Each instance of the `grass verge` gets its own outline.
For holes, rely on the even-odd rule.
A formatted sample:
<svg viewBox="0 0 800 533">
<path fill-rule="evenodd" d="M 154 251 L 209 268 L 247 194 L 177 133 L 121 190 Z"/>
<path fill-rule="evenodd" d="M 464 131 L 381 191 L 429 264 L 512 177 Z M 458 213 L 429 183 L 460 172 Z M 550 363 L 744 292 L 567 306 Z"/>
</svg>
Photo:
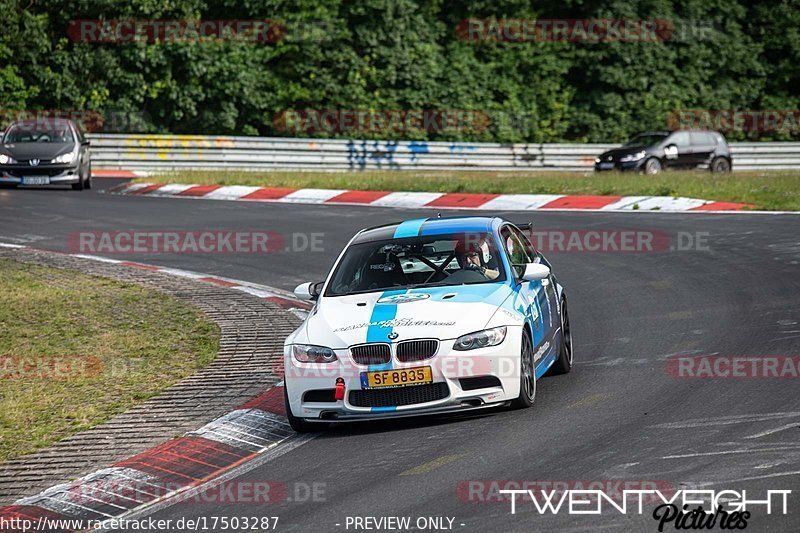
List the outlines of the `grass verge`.
<svg viewBox="0 0 800 533">
<path fill-rule="evenodd" d="M 0 463 L 31 452 L 105 421 L 154 395 L 212 361 L 218 353 L 219 328 L 203 317 L 199 311 L 171 297 L 139 286 L 57 269 L 0 259 L 0 377 Z"/>
<path fill-rule="evenodd" d="M 736 172 L 728 174 L 713 174 L 706 172 L 669 172 L 654 176 L 625 173 L 601 173 L 530 172 L 526 173 L 473 171 L 374 171 L 352 172 L 228 171 L 193 171 L 188 170 L 155 174 L 139 180 L 154 183 L 188 183 L 206 185 L 246 185 L 270 187 L 323 188 L 361 190 L 452 192 L 471 193 L 517 193 L 534 194 L 680 196 L 752 204 L 757 210 L 800 210 L 800 171 L 778 171 Z"/>
</svg>

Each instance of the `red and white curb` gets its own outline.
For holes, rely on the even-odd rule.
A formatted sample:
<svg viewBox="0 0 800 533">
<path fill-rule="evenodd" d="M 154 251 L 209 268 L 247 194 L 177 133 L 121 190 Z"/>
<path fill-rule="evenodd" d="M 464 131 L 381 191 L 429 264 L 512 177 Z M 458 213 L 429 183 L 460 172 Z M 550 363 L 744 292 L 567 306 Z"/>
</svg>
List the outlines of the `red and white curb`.
<svg viewBox="0 0 800 533">
<path fill-rule="evenodd" d="M 751 207 L 747 204 L 713 201 L 683 197 L 655 196 L 601 196 L 579 195 L 515 194 L 491 194 L 412 192 L 360 191 L 334 189 L 320 189 L 242 186 L 238 185 L 227 186 L 209 185 L 174 184 L 126 183 L 108 190 L 112 194 L 158 197 L 188 198 L 214 200 L 318 204 L 362 205 L 384 207 L 452 209 L 503 211 L 555 210 L 621 212 L 642 211 L 677 212 L 735 212 Z"/>
<path fill-rule="evenodd" d="M 21 499 L 9 506 L 0 509 L 0 523 L 11 526 L 1 531 L 23 531 L 21 524 L 29 523 L 39 530 L 71 530 L 67 528 L 47 527 L 62 520 L 102 521 L 122 516 L 170 499 L 179 494 L 197 488 L 260 455 L 275 449 L 294 434 L 285 417 L 282 382 L 221 417 L 192 432 L 71 482 L 52 487 L 34 496 Z M 79 254 L 66 254 L 81 258 L 135 268 L 141 268 L 215 284 L 252 294 L 276 304 L 304 318 L 312 306 L 307 302 L 297 300 L 284 291 L 257 284 L 183 270 Z M 0 243 L 0 248 L 34 249 L 23 245 Z"/>
<path fill-rule="evenodd" d="M 285 418 L 282 383 L 242 405 L 237 409 L 192 432 L 71 482 L 52 487 L 34 496 L 24 498 L 0 510 L 0 522 L 8 525 L 2 531 L 71 531 L 67 521 L 80 521 L 84 524 L 119 518 L 169 500 L 195 489 L 261 455 L 277 448 L 294 434 Z"/>
</svg>

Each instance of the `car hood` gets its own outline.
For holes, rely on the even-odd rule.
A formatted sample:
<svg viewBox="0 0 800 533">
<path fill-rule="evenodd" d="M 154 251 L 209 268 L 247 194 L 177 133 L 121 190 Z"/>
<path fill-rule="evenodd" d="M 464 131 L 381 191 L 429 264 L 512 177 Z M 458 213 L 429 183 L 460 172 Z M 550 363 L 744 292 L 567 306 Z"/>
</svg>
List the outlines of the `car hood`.
<svg viewBox="0 0 800 533">
<path fill-rule="evenodd" d="M 43 143 L 16 143 L 0 145 L 0 151 L 18 160 L 26 161 L 33 158 L 37 158 L 45 160 L 50 160 L 64 153 L 70 152 L 75 147 L 74 143 Z"/>
<path fill-rule="evenodd" d="M 308 343 L 322 345 L 337 349 L 367 342 L 385 342 L 421 338 L 453 339 L 464 334 L 482 330 L 501 306 L 510 305 L 515 299 L 510 297 L 515 293 L 508 284 L 498 282 L 480 284 L 387 291 L 336 297 L 323 297 L 307 319 L 305 331 Z M 396 338 L 388 338 L 389 334 L 397 334 Z"/>
<path fill-rule="evenodd" d="M 610 156 L 612 161 L 616 161 L 623 156 L 638 153 L 642 151 L 647 151 L 647 148 L 642 146 L 635 146 L 631 147 L 623 147 L 610 150 L 605 152 L 598 157 L 602 161 L 607 161 Z"/>
</svg>

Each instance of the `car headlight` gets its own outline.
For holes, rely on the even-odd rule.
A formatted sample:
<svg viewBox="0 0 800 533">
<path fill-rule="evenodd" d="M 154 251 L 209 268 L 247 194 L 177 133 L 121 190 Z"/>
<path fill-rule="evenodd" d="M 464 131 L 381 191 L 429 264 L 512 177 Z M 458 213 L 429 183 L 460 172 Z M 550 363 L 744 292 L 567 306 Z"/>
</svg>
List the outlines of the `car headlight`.
<svg viewBox="0 0 800 533">
<path fill-rule="evenodd" d="M 337 361 L 337 355 L 329 348 L 320 346 L 297 344 L 292 346 L 293 355 L 296 360 L 303 363 L 331 363 Z"/>
<path fill-rule="evenodd" d="M 644 158 L 646 154 L 645 150 L 640 152 L 636 153 L 627 155 L 620 158 L 620 162 L 631 162 L 640 160 Z"/>
<path fill-rule="evenodd" d="M 497 345 L 503 342 L 506 336 L 507 328 L 503 326 L 472 333 L 462 336 L 456 339 L 454 346 L 454 350 L 460 351 L 464 351 Z"/>
<path fill-rule="evenodd" d="M 68 152 L 57 157 L 52 160 L 52 163 L 57 164 L 69 164 L 73 162 L 75 158 L 75 152 Z"/>
<path fill-rule="evenodd" d="M 596 163 L 600 163 L 601 161 L 601 159 L 599 158 L 595 158 L 594 161 Z"/>
<path fill-rule="evenodd" d="M 0 164 L 12 164 L 17 162 L 12 158 L 5 154 L 0 154 Z"/>
</svg>

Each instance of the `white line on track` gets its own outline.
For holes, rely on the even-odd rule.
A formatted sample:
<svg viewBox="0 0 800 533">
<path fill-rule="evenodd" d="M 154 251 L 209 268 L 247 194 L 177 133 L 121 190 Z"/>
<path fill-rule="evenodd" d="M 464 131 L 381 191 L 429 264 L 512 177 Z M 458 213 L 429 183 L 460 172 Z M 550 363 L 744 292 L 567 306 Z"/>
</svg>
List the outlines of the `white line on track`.
<svg viewBox="0 0 800 533">
<path fill-rule="evenodd" d="M 687 454 L 671 455 L 662 457 L 661 459 L 676 459 L 700 457 L 725 455 L 749 453 L 767 453 L 793 451 L 800 451 L 800 447 L 794 447 L 754 448 L 735 450 L 731 450 L 715 452 L 706 452 Z"/>
<path fill-rule="evenodd" d="M 745 439 L 754 439 L 766 436 L 783 431 L 790 429 L 795 429 L 800 428 L 800 423 L 796 422 L 794 423 L 788 424 L 775 428 L 764 431 L 745 437 Z"/>
<path fill-rule="evenodd" d="M 698 483 L 694 484 L 695 487 L 699 487 L 713 485 L 719 485 L 758 480 L 789 476 L 795 476 L 800 475 L 800 471 L 790 471 L 788 472 L 784 472 L 768 474 L 728 480 Z"/>
<path fill-rule="evenodd" d="M 686 421 L 666 423 L 655 425 L 650 427 L 661 429 L 686 429 L 699 427 L 727 425 L 752 422 L 765 421 L 800 416 L 800 412 L 778 412 L 778 413 L 734 415 L 723 417 L 697 419 Z"/>
</svg>

